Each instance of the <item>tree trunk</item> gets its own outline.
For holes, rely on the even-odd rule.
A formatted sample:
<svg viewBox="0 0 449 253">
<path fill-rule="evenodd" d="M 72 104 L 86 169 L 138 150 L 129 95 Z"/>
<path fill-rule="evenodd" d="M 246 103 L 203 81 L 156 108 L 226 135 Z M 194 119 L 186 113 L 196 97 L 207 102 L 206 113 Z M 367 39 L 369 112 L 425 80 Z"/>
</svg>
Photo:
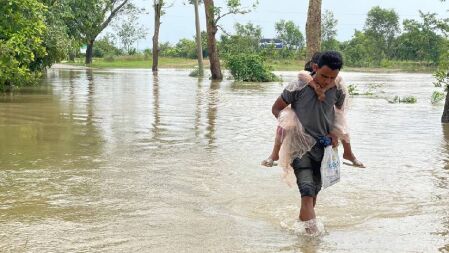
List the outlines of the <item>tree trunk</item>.
<svg viewBox="0 0 449 253">
<path fill-rule="evenodd" d="M 444 123 L 449 123 L 449 90 L 447 93 L 446 91 L 446 96 L 444 108 L 443 113 L 441 118 L 441 122 Z"/>
<path fill-rule="evenodd" d="M 213 0 L 204 0 L 205 12 L 206 12 L 207 34 L 207 39 L 209 55 L 210 67 L 211 72 L 212 76 L 212 80 L 222 80 L 223 78 L 221 71 L 219 58 L 216 40 L 215 36 L 217 32 L 217 27 L 215 22 L 214 11 L 214 4 Z"/>
<path fill-rule="evenodd" d="M 93 48 L 94 40 L 89 40 L 88 44 L 87 45 L 86 55 L 85 62 L 86 65 L 91 64 L 92 64 L 93 50 Z"/>
<path fill-rule="evenodd" d="M 306 42 L 307 46 L 306 53 L 306 62 L 310 60 L 315 53 L 320 51 L 321 43 L 321 10 L 322 0 L 309 0 L 309 4 L 307 21 L 306 26 Z"/>
<path fill-rule="evenodd" d="M 203 55 L 202 51 L 201 34 L 200 24 L 198 6 L 198 0 L 194 0 L 195 17 L 196 37 L 197 50 L 198 66 L 198 70 L 199 70 L 198 74 L 199 76 L 203 76 L 204 75 L 203 64 Z"/>
<path fill-rule="evenodd" d="M 162 5 L 162 0 L 160 0 L 155 2 L 154 7 L 155 15 L 154 26 L 153 45 L 153 51 L 152 49 L 153 59 L 152 69 L 153 73 L 158 71 L 158 66 L 159 48 L 158 44 L 159 36 L 160 21 Z"/>
</svg>

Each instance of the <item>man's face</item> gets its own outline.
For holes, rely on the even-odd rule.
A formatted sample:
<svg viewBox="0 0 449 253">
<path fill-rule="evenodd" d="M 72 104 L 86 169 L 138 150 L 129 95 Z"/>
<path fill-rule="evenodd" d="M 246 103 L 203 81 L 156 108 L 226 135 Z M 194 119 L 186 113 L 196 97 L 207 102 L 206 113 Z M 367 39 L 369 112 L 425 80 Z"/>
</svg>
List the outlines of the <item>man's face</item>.
<svg viewBox="0 0 449 253">
<path fill-rule="evenodd" d="M 322 88 L 324 88 L 334 82 L 339 73 L 340 69 L 333 70 L 327 66 L 325 65 L 320 68 L 317 64 L 313 64 L 313 68 L 316 73 L 314 77 L 314 81 Z"/>
</svg>

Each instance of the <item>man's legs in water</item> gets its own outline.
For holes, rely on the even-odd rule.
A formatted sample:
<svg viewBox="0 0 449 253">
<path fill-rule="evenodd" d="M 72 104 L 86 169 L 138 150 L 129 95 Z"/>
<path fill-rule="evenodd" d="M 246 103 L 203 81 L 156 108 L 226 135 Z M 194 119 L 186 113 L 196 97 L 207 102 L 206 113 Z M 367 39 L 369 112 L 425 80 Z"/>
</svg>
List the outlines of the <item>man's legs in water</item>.
<svg viewBox="0 0 449 253">
<path fill-rule="evenodd" d="M 321 188 L 322 183 L 321 178 L 320 170 L 321 162 L 316 161 L 312 160 L 309 153 L 308 153 L 300 159 L 295 159 L 293 163 L 292 163 L 297 181 L 297 183 L 301 196 L 301 206 L 299 214 L 299 220 L 303 222 L 307 233 L 311 234 L 315 234 L 319 230 L 316 226 L 316 216 L 314 208 L 317 202 L 317 196 Z"/>
<path fill-rule="evenodd" d="M 301 221 L 308 221 L 316 218 L 314 207 L 316 203 L 316 197 L 304 196 L 305 197 L 301 197 L 301 207 L 300 211 L 299 218 Z"/>
</svg>

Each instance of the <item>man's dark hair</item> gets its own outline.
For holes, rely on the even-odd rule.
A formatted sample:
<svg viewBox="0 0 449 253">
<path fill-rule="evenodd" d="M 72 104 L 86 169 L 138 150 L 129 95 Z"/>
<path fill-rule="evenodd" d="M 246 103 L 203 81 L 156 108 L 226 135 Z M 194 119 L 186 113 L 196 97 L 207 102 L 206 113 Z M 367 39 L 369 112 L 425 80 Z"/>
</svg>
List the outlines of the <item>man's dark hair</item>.
<svg viewBox="0 0 449 253">
<path fill-rule="evenodd" d="M 330 69 L 334 70 L 338 69 L 339 71 L 343 66 L 343 61 L 342 56 L 339 52 L 335 51 L 324 51 L 319 58 L 317 63 L 319 67 L 320 68 L 324 66 L 328 66 Z"/>
</svg>

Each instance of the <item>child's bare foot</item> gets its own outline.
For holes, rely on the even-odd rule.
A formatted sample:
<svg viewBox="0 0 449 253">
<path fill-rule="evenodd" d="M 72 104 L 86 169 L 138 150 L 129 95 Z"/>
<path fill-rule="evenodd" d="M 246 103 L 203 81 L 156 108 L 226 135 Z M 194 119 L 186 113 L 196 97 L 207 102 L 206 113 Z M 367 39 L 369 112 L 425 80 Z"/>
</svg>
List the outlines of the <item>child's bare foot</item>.
<svg viewBox="0 0 449 253">
<path fill-rule="evenodd" d="M 267 167 L 271 167 L 275 165 L 275 161 L 276 161 L 280 158 L 276 157 L 273 157 L 271 154 L 269 157 L 261 162 L 261 165 Z M 274 159 L 275 158 L 277 159 Z"/>
<path fill-rule="evenodd" d="M 349 163 L 345 162 L 346 165 L 354 166 L 355 167 L 366 168 L 366 166 L 360 161 L 356 158 L 354 154 L 348 154 L 344 153 L 343 156 L 344 159 L 349 161 L 352 163 Z"/>
</svg>

